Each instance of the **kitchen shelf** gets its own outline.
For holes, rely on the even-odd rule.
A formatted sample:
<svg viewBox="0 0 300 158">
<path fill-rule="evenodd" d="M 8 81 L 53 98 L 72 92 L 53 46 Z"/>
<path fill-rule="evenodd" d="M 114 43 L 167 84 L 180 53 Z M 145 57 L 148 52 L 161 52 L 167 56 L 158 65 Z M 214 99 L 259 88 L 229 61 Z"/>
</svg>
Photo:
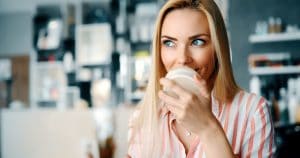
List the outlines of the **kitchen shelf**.
<svg viewBox="0 0 300 158">
<path fill-rule="evenodd" d="M 250 35 L 249 40 L 250 43 L 261 43 L 272 42 L 287 41 L 291 41 L 300 40 L 300 32 L 295 32 L 291 33 L 278 33 L 263 35 Z"/>
<path fill-rule="evenodd" d="M 294 74 L 299 73 L 300 75 L 300 66 L 286 66 L 282 67 L 265 67 L 253 68 L 249 68 L 249 71 L 251 75 L 271 75 L 288 74 Z"/>
</svg>

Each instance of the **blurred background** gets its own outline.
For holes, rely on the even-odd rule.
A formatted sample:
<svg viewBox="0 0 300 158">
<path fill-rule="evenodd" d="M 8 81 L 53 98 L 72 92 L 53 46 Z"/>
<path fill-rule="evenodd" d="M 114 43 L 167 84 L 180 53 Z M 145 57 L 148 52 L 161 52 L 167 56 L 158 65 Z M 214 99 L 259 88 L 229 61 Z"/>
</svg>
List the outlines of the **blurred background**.
<svg viewBox="0 0 300 158">
<path fill-rule="evenodd" d="M 155 20 L 158 12 L 165 0 L 10 0 L 0 0 L 0 126 L 0 158 L 46 158 L 50 157 L 65 158 L 96 158 L 125 157 L 127 150 L 128 119 L 144 93 L 150 69 L 151 43 Z M 245 89 L 263 96 L 268 100 L 276 132 L 276 142 L 278 146 L 277 157 L 299 157 L 300 153 L 296 148 L 300 143 L 300 27 L 300 0 L 216 0 L 223 14 L 230 39 L 232 63 L 235 77 L 239 85 Z"/>
</svg>

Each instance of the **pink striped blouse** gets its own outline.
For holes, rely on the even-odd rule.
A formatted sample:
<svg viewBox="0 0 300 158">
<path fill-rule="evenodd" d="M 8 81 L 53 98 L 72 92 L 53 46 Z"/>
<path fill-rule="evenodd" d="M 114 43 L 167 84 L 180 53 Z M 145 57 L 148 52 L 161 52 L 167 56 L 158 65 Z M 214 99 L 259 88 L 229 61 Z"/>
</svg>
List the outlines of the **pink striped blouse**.
<svg viewBox="0 0 300 158">
<path fill-rule="evenodd" d="M 274 130 L 269 111 L 265 99 L 256 95 L 241 91 L 234 98 L 231 104 L 227 105 L 219 105 L 216 100 L 212 97 L 212 111 L 221 124 L 227 136 L 229 142 L 235 155 L 240 158 L 267 158 L 271 157 L 275 151 L 274 138 Z M 172 128 L 172 122 L 175 118 L 168 112 L 163 112 L 161 116 L 161 122 L 163 139 L 163 155 L 170 155 L 166 157 L 175 158 L 205 158 L 205 151 L 201 142 L 197 137 L 187 154 L 186 153 L 183 145 L 178 138 Z M 133 158 L 141 158 L 139 148 L 135 142 L 139 142 L 142 140 L 138 140 L 139 136 L 134 136 L 129 146 L 128 155 Z M 166 146 L 170 147 L 167 151 Z M 129 135 L 132 131 L 129 130 Z"/>
</svg>

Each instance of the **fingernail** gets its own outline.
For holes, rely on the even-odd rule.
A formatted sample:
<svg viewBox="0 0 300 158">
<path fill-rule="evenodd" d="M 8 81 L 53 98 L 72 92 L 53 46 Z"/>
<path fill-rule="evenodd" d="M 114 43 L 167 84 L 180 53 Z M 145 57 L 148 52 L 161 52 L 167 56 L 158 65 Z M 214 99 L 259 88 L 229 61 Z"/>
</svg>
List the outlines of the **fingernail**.
<svg viewBox="0 0 300 158">
<path fill-rule="evenodd" d="M 195 74 L 194 77 L 194 79 L 199 80 L 201 80 L 202 79 L 200 75 L 199 74 Z"/>
</svg>

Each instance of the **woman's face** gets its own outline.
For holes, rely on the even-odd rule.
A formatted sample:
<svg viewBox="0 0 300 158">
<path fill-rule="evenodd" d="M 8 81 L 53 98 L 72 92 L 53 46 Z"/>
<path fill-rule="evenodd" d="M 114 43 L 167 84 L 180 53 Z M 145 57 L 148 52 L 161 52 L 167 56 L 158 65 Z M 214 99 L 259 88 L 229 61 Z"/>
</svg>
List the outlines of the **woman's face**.
<svg viewBox="0 0 300 158">
<path fill-rule="evenodd" d="M 164 20 L 162 25 L 161 40 L 161 56 L 162 62 L 167 71 L 174 68 L 183 66 L 187 66 L 197 71 L 199 75 L 203 78 L 207 80 L 213 72 L 214 66 L 214 49 L 213 44 L 211 40 L 209 26 L 207 19 L 204 13 L 191 9 L 176 9 L 167 14 Z"/>
</svg>

